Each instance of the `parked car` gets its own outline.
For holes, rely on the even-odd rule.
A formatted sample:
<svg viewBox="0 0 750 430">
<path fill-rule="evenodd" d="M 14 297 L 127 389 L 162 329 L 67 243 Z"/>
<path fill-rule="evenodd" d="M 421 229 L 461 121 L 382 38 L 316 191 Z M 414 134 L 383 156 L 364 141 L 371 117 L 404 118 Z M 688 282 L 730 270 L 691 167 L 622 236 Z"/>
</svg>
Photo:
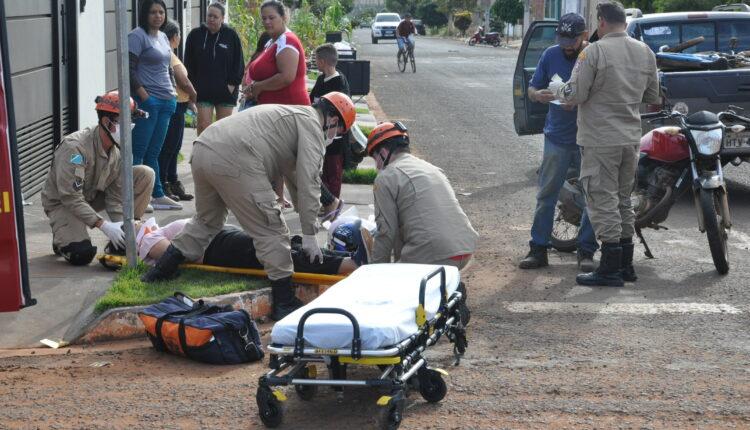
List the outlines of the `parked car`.
<svg viewBox="0 0 750 430">
<path fill-rule="evenodd" d="M 637 8 L 627 8 L 625 9 L 626 17 L 626 22 L 628 23 L 633 19 L 635 18 L 639 18 L 643 16 L 643 14 L 641 10 Z"/>
<path fill-rule="evenodd" d="M 400 16 L 396 13 L 378 13 L 375 18 L 371 26 L 371 40 L 373 44 L 377 44 L 380 39 L 396 39 L 396 29 L 401 20 Z"/>
<path fill-rule="evenodd" d="M 674 46 L 698 36 L 705 36 L 703 42 L 682 52 L 716 51 L 724 53 L 750 50 L 750 13 L 738 12 L 684 12 L 680 13 L 650 14 L 632 20 L 627 28 L 631 36 L 643 41 L 656 53 L 663 45 Z M 729 104 L 741 107 L 750 113 L 750 68 L 739 69 L 660 72 L 661 85 L 665 88 L 670 101 L 674 105 L 680 104 L 690 112 L 706 110 L 713 112 L 725 111 Z M 520 135 L 542 133 L 548 105 L 533 102 L 528 98 L 527 89 L 542 52 L 548 47 L 555 44 L 556 21 L 539 21 L 531 24 L 520 48 L 513 80 L 514 122 L 516 132 Z M 644 106 L 642 112 L 661 110 L 661 105 Z M 659 124 L 644 123 L 644 132 L 653 128 Z"/>
<path fill-rule="evenodd" d="M 426 30 L 424 24 L 423 24 L 421 19 L 412 19 L 412 23 L 414 24 L 418 34 L 421 35 L 426 35 Z"/>
</svg>

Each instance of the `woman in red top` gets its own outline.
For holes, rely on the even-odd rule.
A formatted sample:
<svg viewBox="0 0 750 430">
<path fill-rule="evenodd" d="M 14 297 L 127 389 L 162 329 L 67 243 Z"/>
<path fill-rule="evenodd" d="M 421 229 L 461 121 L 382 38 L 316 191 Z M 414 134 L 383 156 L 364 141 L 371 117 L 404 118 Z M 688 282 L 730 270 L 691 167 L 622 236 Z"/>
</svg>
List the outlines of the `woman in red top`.
<svg viewBox="0 0 750 430">
<path fill-rule="evenodd" d="M 311 105 L 306 87 L 306 66 L 304 49 L 298 37 L 286 27 L 286 10 L 282 2 L 275 0 L 266 0 L 261 6 L 261 17 L 265 30 L 272 37 L 264 51 L 250 64 L 249 73 L 254 79 L 246 91 L 246 97 L 253 98 L 260 104 Z"/>
</svg>

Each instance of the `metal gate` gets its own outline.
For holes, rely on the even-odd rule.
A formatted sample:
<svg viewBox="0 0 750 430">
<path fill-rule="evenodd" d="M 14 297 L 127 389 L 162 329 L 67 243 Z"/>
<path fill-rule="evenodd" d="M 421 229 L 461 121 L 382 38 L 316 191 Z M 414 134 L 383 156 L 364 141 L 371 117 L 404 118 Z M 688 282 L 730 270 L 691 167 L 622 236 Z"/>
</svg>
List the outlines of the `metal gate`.
<svg viewBox="0 0 750 430">
<path fill-rule="evenodd" d="M 77 125 L 75 36 L 76 32 L 75 0 L 25 0 L 5 2 L 6 19 L 2 24 L 7 26 L 9 55 L 14 107 L 17 145 L 20 162 L 21 188 L 26 198 L 40 190 L 51 163 L 54 146 Z"/>
</svg>

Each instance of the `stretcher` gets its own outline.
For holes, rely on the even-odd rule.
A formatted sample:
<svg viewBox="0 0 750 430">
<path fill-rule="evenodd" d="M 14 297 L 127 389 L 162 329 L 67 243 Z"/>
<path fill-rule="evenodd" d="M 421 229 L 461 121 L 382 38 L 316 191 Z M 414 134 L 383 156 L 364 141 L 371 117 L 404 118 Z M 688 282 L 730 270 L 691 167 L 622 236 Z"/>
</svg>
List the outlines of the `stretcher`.
<svg viewBox="0 0 750 430">
<path fill-rule="evenodd" d="M 282 421 L 282 403 L 287 398 L 278 386 L 294 386 L 296 394 L 303 400 L 312 400 L 320 386 L 331 386 L 339 399 L 343 399 L 343 387 L 369 387 L 388 393 L 378 398 L 377 405 L 381 407 L 382 428 L 397 429 L 401 422 L 408 390 L 416 388 L 427 402 L 440 402 L 448 391 L 443 376 L 448 374 L 443 370 L 429 367 L 424 353 L 444 335 L 454 346 L 454 366 L 458 364 L 468 345 L 465 328 L 470 316 L 465 303 L 466 291 L 456 267 L 412 264 L 375 264 L 361 267 L 311 302 L 274 324 L 268 349 L 271 370 L 260 378 L 256 396 L 261 421 L 268 427 L 277 427 Z M 378 373 L 367 379 L 347 379 L 348 366 L 374 366 Z M 327 367 L 327 379 L 318 375 L 317 362 Z"/>
</svg>

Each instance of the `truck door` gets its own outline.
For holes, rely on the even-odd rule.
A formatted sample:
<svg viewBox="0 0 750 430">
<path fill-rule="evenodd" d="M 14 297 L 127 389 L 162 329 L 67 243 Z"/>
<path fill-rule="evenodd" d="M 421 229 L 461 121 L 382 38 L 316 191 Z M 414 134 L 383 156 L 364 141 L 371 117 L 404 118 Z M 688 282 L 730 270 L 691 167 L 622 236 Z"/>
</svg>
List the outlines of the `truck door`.
<svg viewBox="0 0 750 430">
<path fill-rule="evenodd" d="M 556 43 L 556 37 L 555 30 L 557 26 L 557 21 L 537 21 L 532 23 L 524 38 L 519 54 L 514 74 L 513 85 L 514 120 L 515 131 L 519 135 L 539 134 L 543 132 L 545 120 L 548 109 L 547 105 L 531 101 L 528 97 L 528 87 L 539 60 L 544 50 Z"/>
<path fill-rule="evenodd" d="M 0 26 L 0 312 L 15 311 L 37 303 L 30 295 L 25 244 L 21 187 L 16 148 L 13 106 L 10 102 L 12 95 L 10 90 L 11 74 L 9 68 L 7 36 L 5 26 Z M 5 22 L 4 2 L 0 1 L 0 22 Z"/>
</svg>

